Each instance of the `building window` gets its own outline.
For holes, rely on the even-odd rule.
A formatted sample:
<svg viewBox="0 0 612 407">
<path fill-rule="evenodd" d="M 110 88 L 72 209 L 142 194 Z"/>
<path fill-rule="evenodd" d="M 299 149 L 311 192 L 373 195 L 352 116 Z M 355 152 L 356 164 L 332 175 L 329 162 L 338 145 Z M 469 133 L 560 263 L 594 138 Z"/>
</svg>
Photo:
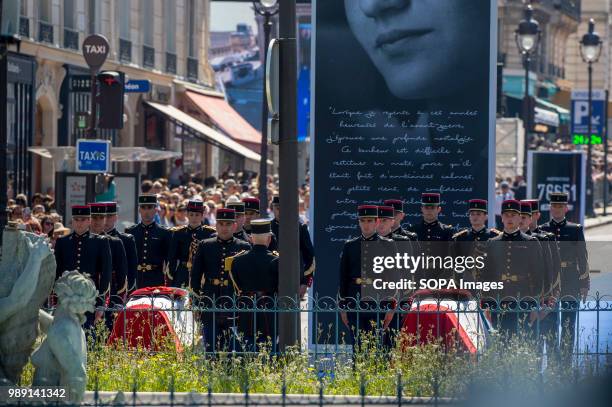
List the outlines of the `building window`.
<svg viewBox="0 0 612 407">
<path fill-rule="evenodd" d="M 38 17 L 39 21 L 38 28 L 38 41 L 43 42 L 54 43 L 54 34 L 52 22 L 51 7 L 51 2 L 44 0 L 38 0 Z"/>
<path fill-rule="evenodd" d="M 143 45 L 142 50 L 143 54 L 142 59 L 142 66 L 149 68 L 154 68 L 155 66 L 154 32 L 154 2 L 143 2 L 141 12 L 142 16 L 143 40 Z"/>
<path fill-rule="evenodd" d="M 75 26 L 76 11 L 75 4 L 75 0 L 64 0 L 63 16 L 64 34 L 64 47 L 70 49 L 79 50 L 79 36 Z"/>
</svg>

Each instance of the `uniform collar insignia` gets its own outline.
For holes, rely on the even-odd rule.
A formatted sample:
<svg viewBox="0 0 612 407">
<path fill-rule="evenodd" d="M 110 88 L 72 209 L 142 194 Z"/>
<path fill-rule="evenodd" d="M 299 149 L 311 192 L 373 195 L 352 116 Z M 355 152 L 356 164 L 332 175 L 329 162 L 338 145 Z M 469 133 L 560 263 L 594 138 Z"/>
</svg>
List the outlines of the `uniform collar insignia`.
<svg viewBox="0 0 612 407">
<path fill-rule="evenodd" d="M 520 229 L 517 229 L 516 231 L 512 233 L 507 233 L 509 232 L 504 231 L 504 236 L 507 237 L 516 237 L 520 235 Z"/>
<path fill-rule="evenodd" d="M 378 236 L 377 233 L 374 233 L 374 234 L 367 238 L 362 234 L 361 236 L 361 240 L 367 241 L 371 241 L 376 240 L 377 236 Z"/>
<path fill-rule="evenodd" d="M 430 223 L 425 221 L 424 219 L 423 222 L 426 227 L 427 226 L 435 226 L 437 225 L 439 221 L 437 220 L 434 221 Z"/>
</svg>

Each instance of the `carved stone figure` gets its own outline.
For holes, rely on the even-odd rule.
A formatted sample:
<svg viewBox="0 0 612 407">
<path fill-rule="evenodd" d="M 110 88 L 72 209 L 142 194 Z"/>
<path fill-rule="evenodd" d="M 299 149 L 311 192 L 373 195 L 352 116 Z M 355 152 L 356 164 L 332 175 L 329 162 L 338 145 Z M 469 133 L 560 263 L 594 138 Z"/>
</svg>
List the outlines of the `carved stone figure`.
<svg viewBox="0 0 612 407">
<path fill-rule="evenodd" d="M 46 237 L 20 231 L 10 225 L 3 231 L 0 264 L 0 383 L 17 383 L 28 360 L 39 332 L 39 319 L 43 330 L 49 321 L 48 315 L 39 313 L 40 308 L 48 297 L 51 291 L 55 277 L 56 263 Z"/>
<path fill-rule="evenodd" d="M 47 332 L 46 337 L 32 355 L 32 363 L 35 367 L 33 383 L 34 386 L 60 386 L 68 388 L 69 401 L 77 403 L 81 402 L 85 391 L 87 380 L 86 368 L 87 364 L 87 349 L 86 340 L 82 325 L 85 321 L 85 312 L 93 312 L 97 292 L 93 280 L 76 271 L 67 271 L 56 281 L 55 290 L 58 300 L 58 305 L 53 317 L 53 321 Z"/>
</svg>

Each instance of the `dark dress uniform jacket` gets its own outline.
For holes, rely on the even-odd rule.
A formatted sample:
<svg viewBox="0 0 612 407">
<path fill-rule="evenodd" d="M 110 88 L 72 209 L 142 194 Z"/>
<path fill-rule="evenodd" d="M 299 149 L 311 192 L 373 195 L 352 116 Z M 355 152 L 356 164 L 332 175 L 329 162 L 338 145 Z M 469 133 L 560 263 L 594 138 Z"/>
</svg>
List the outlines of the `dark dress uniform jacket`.
<svg viewBox="0 0 612 407">
<path fill-rule="evenodd" d="M 489 240 L 487 246 L 487 260 L 481 277 L 482 281 L 503 282 L 503 289 L 483 294 L 490 297 L 513 297 L 513 299 L 521 299 L 527 297 L 537 298 L 542 295 L 545 289 L 545 276 L 542 270 L 542 260 L 543 256 L 540 243 L 535 237 L 529 236 L 518 230 L 511 234 L 505 232 Z"/>
<path fill-rule="evenodd" d="M 437 221 L 429 223 L 423 220 L 411 226 L 409 230 L 417 234 L 421 250 L 427 256 L 446 256 L 450 254 L 450 245 L 443 242 L 451 242 L 454 232 L 452 227 Z M 449 279 L 453 277 L 452 270 L 423 269 L 414 274 L 416 279 L 429 278 L 445 278 Z"/>
<path fill-rule="evenodd" d="M 222 240 L 217 237 L 206 239 L 199 243 L 198 248 L 194 257 L 191 275 L 191 288 L 196 294 L 210 298 L 215 297 L 226 296 L 233 297 L 234 289 L 229 274 L 226 270 L 225 263 L 226 258 L 233 256 L 242 251 L 246 251 L 250 249 L 250 245 L 242 240 L 233 237 L 226 241 Z"/>
<path fill-rule="evenodd" d="M 111 304 L 119 303 L 122 302 L 120 296 L 124 294 L 127 290 L 127 256 L 122 242 L 118 237 L 114 237 L 106 234 L 101 236 L 108 239 L 111 251 L 112 263 L 112 279 L 110 295 L 111 293 Z"/>
<path fill-rule="evenodd" d="M 498 236 L 502 233 L 496 229 L 484 227 L 478 231 L 476 231 L 472 228 L 467 228 L 460 231 L 452 236 L 453 244 L 451 248 L 451 252 L 453 256 L 484 256 L 486 251 L 486 242 L 490 239 Z M 467 270 L 462 273 L 458 273 L 455 277 L 470 281 L 481 281 L 480 270 L 474 268 L 471 270 Z"/>
<path fill-rule="evenodd" d="M 87 232 L 79 236 L 74 232 L 69 235 L 58 239 L 56 243 L 54 251 L 57 265 L 56 272 L 57 279 L 66 271 L 77 270 L 83 274 L 89 275 L 95 283 L 99 295 L 96 301 L 96 306 L 103 305 L 103 297 L 109 294 L 112 275 L 111 250 L 108 239 L 98 235 Z"/>
<path fill-rule="evenodd" d="M 367 281 L 369 278 L 363 278 L 362 269 L 361 242 L 380 241 L 393 242 L 387 238 L 381 237 L 376 233 L 368 238 L 366 238 L 362 235 L 356 238 L 347 241 L 342 250 L 340 262 L 340 281 L 339 292 L 342 304 L 347 302 L 343 299 L 355 299 L 359 293 L 362 298 L 361 289 L 368 285 L 372 285 L 372 281 Z"/>
<path fill-rule="evenodd" d="M 240 230 L 235 233 L 234 232 L 234 237 L 242 240 L 248 243 L 249 242 L 249 238 L 247 233 L 242 227 Z"/>
<path fill-rule="evenodd" d="M 541 229 L 555 235 L 559 246 L 560 259 L 561 265 L 561 296 L 572 296 L 577 298 L 580 293 L 580 289 L 588 289 L 590 285 L 588 258 L 583 228 L 582 225 L 569 222 L 565 219 L 561 222 L 556 222 L 552 220 L 547 223 L 541 225 Z"/>
<path fill-rule="evenodd" d="M 254 245 L 249 251 L 235 256 L 231 260 L 231 264 L 229 268 L 231 278 L 236 294 L 240 296 L 240 308 L 247 309 L 272 309 L 274 305 L 274 297 L 278 290 L 278 281 L 279 277 L 278 266 L 278 255 L 268 250 L 264 245 Z M 248 338 L 252 338 L 259 332 L 263 338 L 275 336 L 274 327 L 274 312 L 265 312 L 242 313 L 239 317 L 239 328 Z"/>
<path fill-rule="evenodd" d="M 300 221 L 299 224 L 299 244 L 300 252 L 301 270 L 300 285 L 311 285 L 313 276 L 315 269 L 315 256 L 314 249 L 308 229 L 308 226 Z M 273 219 L 271 223 L 271 228 L 274 236 L 276 236 L 277 241 L 281 238 L 279 237 L 280 225 L 278 219 Z"/>
<path fill-rule="evenodd" d="M 171 232 L 154 222 L 148 225 L 141 223 L 126 229 L 126 233 L 134 236 L 138 258 L 137 271 L 137 287 L 158 286 L 165 284 L 164 265 L 167 260 L 171 237 Z"/>
<path fill-rule="evenodd" d="M 555 235 L 542 230 L 538 228 L 533 231 L 528 231 L 527 234 L 536 237 L 541 244 L 544 257 L 543 261 L 545 268 L 543 269 L 546 279 L 545 283 L 547 288 L 544 295 L 548 297 L 549 296 L 558 297 L 560 292 L 560 277 L 561 263 L 558 244 L 557 244 Z"/>
<path fill-rule="evenodd" d="M 136 279 L 137 273 L 136 269 L 138 262 L 138 258 L 135 241 L 133 236 L 128 234 L 120 232 L 115 228 L 108 232 L 108 235 L 119 238 L 123 244 L 126 256 L 127 266 L 127 276 L 128 290 L 129 292 L 133 291 L 136 287 Z"/>
<path fill-rule="evenodd" d="M 195 228 L 185 225 L 171 228 L 172 236 L 168 258 L 169 268 L 169 272 L 172 279 L 172 285 L 176 287 L 185 286 L 189 284 L 189 275 L 191 268 L 189 261 L 190 248 L 193 241 L 197 244 L 202 240 L 207 239 L 216 233 L 215 229 L 209 226 L 201 225 Z M 193 258 L 190 260 L 193 262 Z"/>
<path fill-rule="evenodd" d="M 406 236 L 409 240 L 413 241 L 417 241 L 418 240 L 418 236 L 416 233 L 409 231 L 405 229 L 400 226 L 396 229 L 392 231 L 392 234 L 397 235 Z"/>
</svg>

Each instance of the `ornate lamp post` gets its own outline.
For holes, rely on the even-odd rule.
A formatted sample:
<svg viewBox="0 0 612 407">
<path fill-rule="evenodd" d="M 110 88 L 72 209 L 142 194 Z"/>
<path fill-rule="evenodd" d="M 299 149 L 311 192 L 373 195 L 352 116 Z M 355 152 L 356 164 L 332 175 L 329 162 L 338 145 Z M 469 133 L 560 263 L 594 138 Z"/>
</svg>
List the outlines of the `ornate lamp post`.
<svg viewBox="0 0 612 407">
<path fill-rule="evenodd" d="M 523 176 L 527 177 L 527 160 L 529 133 L 533 127 L 530 119 L 533 115 L 529 110 L 533 108 L 530 102 L 529 89 L 529 72 L 532 55 L 536 52 L 541 35 L 541 31 L 539 27 L 539 23 L 533 17 L 533 8 L 529 3 L 524 10 L 524 19 L 520 21 L 518 28 L 515 31 L 515 40 L 519 51 L 523 57 L 523 62 L 525 70 L 525 89 L 523 101 L 523 120 L 525 137 L 523 151 Z"/>
<path fill-rule="evenodd" d="M 598 34 L 594 31 L 595 23 L 593 19 L 590 18 L 588 32 L 584 34 L 580 42 L 580 50 L 583 61 L 587 63 L 588 69 L 588 131 L 587 138 L 588 142 L 587 157 L 587 172 L 586 176 L 587 180 L 586 209 L 587 216 L 594 216 L 593 182 L 592 177 L 592 146 L 591 142 L 592 132 L 592 64 L 598 61 L 602 50 L 602 41 Z"/>
</svg>

